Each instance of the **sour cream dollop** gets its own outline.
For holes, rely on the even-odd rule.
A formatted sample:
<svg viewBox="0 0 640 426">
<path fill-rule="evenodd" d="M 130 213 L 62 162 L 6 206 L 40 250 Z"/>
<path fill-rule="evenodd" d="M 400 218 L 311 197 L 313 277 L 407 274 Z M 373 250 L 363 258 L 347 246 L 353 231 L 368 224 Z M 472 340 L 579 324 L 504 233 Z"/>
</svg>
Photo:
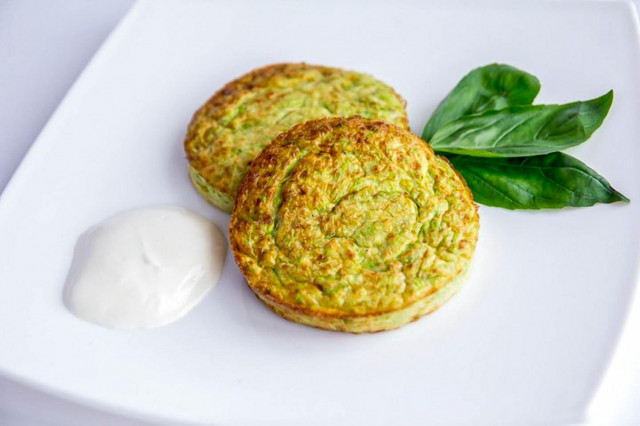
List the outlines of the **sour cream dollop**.
<svg viewBox="0 0 640 426">
<path fill-rule="evenodd" d="M 153 328 L 170 323 L 182 317 L 201 301 L 217 282 L 221 274 L 227 251 L 226 239 L 215 224 L 199 215 L 179 207 L 163 206 L 133 210 L 117 215 L 86 231 L 78 240 L 64 292 L 64 303 L 71 312 L 82 319 L 110 328 L 121 329 Z"/>
</svg>

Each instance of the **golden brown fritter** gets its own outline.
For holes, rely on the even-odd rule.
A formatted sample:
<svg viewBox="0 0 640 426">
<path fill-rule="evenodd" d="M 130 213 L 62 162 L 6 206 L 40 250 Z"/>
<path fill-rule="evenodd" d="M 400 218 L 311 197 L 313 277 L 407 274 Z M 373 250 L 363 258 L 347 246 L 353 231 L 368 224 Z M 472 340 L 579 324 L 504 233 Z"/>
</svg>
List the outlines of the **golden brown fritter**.
<svg viewBox="0 0 640 426">
<path fill-rule="evenodd" d="M 240 183 L 250 163 L 273 138 L 297 124 L 313 119 L 335 116 L 346 117 L 358 115 L 368 118 L 382 120 L 408 128 L 408 124 L 404 100 L 388 86 L 368 75 L 334 68 L 295 63 L 273 65 L 255 70 L 226 85 L 196 112 L 189 127 L 185 142 L 185 149 L 189 163 L 189 174 L 196 188 L 207 200 L 220 209 L 230 212 Z"/>
<path fill-rule="evenodd" d="M 321 119 L 300 124 L 280 135 L 260 153 L 252 163 L 238 193 L 229 229 L 233 254 L 251 289 L 274 311 L 285 318 L 314 327 L 358 333 L 396 328 L 436 309 L 457 291 L 468 268 L 477 242 L 479 221 L 476 205 L 466 184 L 445 159 L 434 154 L 429 145 L 407 130 L 384 122 L 353 117 Z"/>
</svg>

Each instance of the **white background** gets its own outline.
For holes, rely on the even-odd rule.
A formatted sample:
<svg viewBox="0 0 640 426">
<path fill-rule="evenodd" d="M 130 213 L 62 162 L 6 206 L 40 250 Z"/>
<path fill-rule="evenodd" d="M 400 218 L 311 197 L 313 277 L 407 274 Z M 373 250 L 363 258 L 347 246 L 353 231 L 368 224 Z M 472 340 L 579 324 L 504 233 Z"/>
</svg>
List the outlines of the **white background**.
<svg viewBox="0 0 640 426">
<path fill-rule="evenodd" d="M 132 4 L 134 0 L 113 0 L 100 2 L 87 0 L 4 0 L 0 2 L 0 57 L 2 61 L 0 68 L 0 193 L 24 155 L 66 92 L 100 45 Z M 81 425 L 90 424 L 113 425 L 139 425 L 143 423 L 87 408 L 41 392 L 0 377 L 0 425 Z"/>
<path fill-rule="evenodd" d="M 67 91 L 114 27 L 132 5 L 134 0 L 91 1 L 87 0 L 0 0 L 0 141 L 0 192 L 2 191 L 25 154 Z M 122 426 L 144 425 L 142 423 L 92 409 L 49 395 L 0 377 L 0 424 L 4 426 L 49 425 L 115 425 Z"/>
</svg>

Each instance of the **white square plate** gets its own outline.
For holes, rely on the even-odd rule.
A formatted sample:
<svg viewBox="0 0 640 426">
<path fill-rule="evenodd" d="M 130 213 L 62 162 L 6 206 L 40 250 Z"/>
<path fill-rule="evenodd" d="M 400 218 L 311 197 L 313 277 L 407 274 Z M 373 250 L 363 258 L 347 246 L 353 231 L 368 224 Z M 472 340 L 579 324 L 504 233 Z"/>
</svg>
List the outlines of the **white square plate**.
<svg viewBox="0 0 640 426">
<path fill-rule="evenodd" d="M 416 1 L 224 2 L 145 0 L 136 5 L 92 61 L 46 127 L 4 193 L 0 203 L 0 370 L 16 379 L 99 406 L 147 418 L 226 424 L 418 424 L 462 422 L 485 423 L 566 423 L 582 421 L 622 329 L 636 281 L 640 234 L 640 61 L 637 26 L 632 6 L 625 3 L 574 2 L 568 3 L 432 3 Z M 77 319 L 64 309 L 61 294 L 77 236 L 90 226 L 117 212 L 145 205 L 176 204 L 197 211 L 226 229 L 229 216 L 206 204 L 189 184 L 181 141 L 193 111 L 224 83 L 254 67 L 282 61 L 304 61 L 368 72 L 395 87 L 407 100 L 412 129 L 418 134 L 436 105 L 468 70 L 491 62 L 509 63 L 534 73 L 543 82 L 539 102 L 559 103 L 596 97 L 613 88 L 616 96 L 609 118 L 589 142 L 571 152 L 607 177 L 633 203 L 556 211 L 518 212 L 482 207 L 480 240 L 472 273 L 462 292 L 435 314 L 393 332 L 357 336 L 316 330 L 280 319 L 254 298 L 229 255 L 221 282 L 199 307 L 181 321 L 152 331 L 126 332 L 107 330 Z"/>
</svg>

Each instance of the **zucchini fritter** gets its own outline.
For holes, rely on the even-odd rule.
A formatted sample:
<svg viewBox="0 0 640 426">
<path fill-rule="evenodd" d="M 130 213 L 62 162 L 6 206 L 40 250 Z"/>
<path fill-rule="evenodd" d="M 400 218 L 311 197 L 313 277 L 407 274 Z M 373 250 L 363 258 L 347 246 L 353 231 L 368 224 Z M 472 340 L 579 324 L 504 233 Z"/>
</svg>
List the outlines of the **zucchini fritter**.
<svg viewBox="0 0 640 426">
<path fill-rule="evenodd" d="M 368 75 L 334 68 L 295 63 L 273 65 L 255 70 L 226 85 L 196 112 L 189 126 L 185 142 L 185 149 L 189 163 L 189 173 L 192 181 L 200 193 L 215 206 L 230 213 L 240 183 L 250 163 L 262 149 L 276 136 L 294 125 L 313 119 L 336 116 L 345 117 L 356 115 L 389 122 L 408 129 L 408 124 L 404 100 L 390 87 Z"/>
<path fill-rule="evenodd" d="M 314 327 L 358 333 L 393 329 L 435 310 L 457 291 L 468 268 L 477 242 L 479 222 L 477 207 L 466 184 L 445 159 L 435 155 L 430 146 L 409 131 L 384 122 L 352 117 L 314 120 L 299 125 L 280 135 L 260 153 L 252 163 L 238 193 L 229 228 L 231 245 L 235 259 L 253 292 L 274 311 L 285 318 Z"/>
</svg>

